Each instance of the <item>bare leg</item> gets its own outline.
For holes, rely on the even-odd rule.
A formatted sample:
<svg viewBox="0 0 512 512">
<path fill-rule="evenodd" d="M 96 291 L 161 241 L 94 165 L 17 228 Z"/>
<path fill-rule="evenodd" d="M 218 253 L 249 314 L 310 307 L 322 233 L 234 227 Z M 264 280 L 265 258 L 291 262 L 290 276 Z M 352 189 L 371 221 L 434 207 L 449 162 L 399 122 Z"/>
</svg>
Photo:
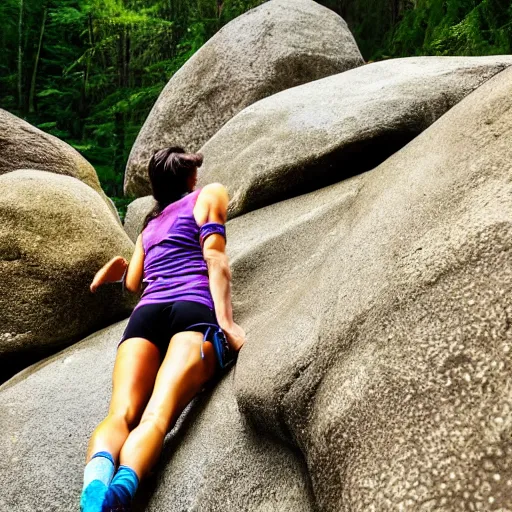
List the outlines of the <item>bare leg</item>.
<svg viewBox="0 0 512 512">
<path fill-rule="evenodd" d="M 165 357 L 157 376 L 153 393 L 146 408 L 139 424 L 129 435 L 120 453 L 120 464 L 127 465 L 135 471 L 140 480 L 146 476 L 158 459 L 162 449 L 164 438 L 185 407 L 202 388 L 205 382 L 214 375 L 216 361 L 213 347 L 210 342 L 204 342 L 204 361 L 200 355 L 200 345 L 203 337 L 201 333 L 191 332 L 183 332 L 175 335 L 172 339 Z"/>
<path fill-rule="evenodd" d="M 120 451 L 130 432 L 138 422 L 151 394 L 161 359 L 160 350 L 151 342 L 142 338 L 130 338 L 123 342 L 118 349 L 113 372 L 113 391 L 108 415 L 97 427 L 91 437 L 86 458 L 86 464 L 93 454 L 99 451 L 107 451 L 112 454 L 114 461 L 118 458 Z"/>
<path fill-rule="evenodd" d="M 126 260 L 122 256 L 117 256 L 112 259 L 99 270 L 95 275 L 90 287 L 91 292 L 95 292 L 99 286 L 105 283 L 110 282 L 114 282 L 120 280 L 123 276 L 128 264 Z"/>
</svg>

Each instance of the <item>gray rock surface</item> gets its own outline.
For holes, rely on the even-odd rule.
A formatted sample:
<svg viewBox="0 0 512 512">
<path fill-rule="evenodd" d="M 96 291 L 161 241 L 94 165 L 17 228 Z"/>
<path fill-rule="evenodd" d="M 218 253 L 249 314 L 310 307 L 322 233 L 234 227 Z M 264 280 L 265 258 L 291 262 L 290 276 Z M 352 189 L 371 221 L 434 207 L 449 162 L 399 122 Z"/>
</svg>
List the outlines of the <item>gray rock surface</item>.
<svg viewBox="0 0 512 512">
<path fill-rule="evenodd" d="M 340 181 L 352 175 L 375 167 L 421 132 L 468 94 L 495 74 L 512 64 L 512 56 L 487 57 L 426 57 L 389 60 L 371 64 L 281 92 L 247 107 L 224 125 L 201 149 L 205 159 L 199 171 L 199 185 L 219 181 L 227 186 L 231 195 L 230 217 Z"/>
<path fill-rule="evenodd" d="M 507 69 L 481 86 L 395 155 L 374 170 L 319 191 L 265 208 L 229 222 L 236 317 L 246 327 L 249 340 L 240 353 L 235 378 L 235 391 L 240 409 L 254 424 L 296 444 L 304 454 L 320 511 L 395 511 L 512 510 L 512 397 L 512 372 L 510 368 L 512 301 L 512 69 Z"/>
<path fill-rule="evenodd" d="M 37 170 L 19 170 L 0 175 L 0 287 L 4 291 L 0 296 L 0 380 L 17 368 L 22 367 L 117 319 L 127 316 L 134 304 L 134 298 L 123 296 L 120 285 L 108 285 L 95 294 L 90 294 L 89 285 L 96 271 L 111 258 L 118 254 L 130 259 L 134 245 L 111 214 L 107 205 L 93 189 L 75 178 Z"/>
<path fill-rule="evenodd" d="M 92 431 L 107 413 L 111 390 L 111 376 L 117 343 L 126 325 L 125 320 L 91 336 L 56 355 L 23 371 L 0 388 L 0 419 L 2 456 L 0 460 L 0 510 L 12 512 L 77 511 L 80 496 L 87 443 Z M 168 437 L 161 457 L 153 476 L 142 482 L 133 512 L 227 511 L 256 510 L 264 511 L 309 512 L 313 510 L 309 493 L 308 477 L 301 456 L 290 449 L 253 432 L 242 420 L 233 395 L 231 373 L 213 389 L 200 396 L 184 414 Z"/>
<path fill-rule="evenodd" d="M 166 146 L 183 145 L 187 151 L 196 151 L 227 121 L 242 109 L 260 99 L 287 88 L 337 73 L 363 64 L 363 60 L 353 37 L 344 21 L 332 11 L 311 0 L 271 0 L 245 13 L 226 25 L 199 50 L 171 79 L 164 89 L 141 130 L 130 155 L 125 176 L 125 192 L 139 197 L 151 193 L 147 175 L 147 166 L 153 152 Z"/>
<path fill-rule="evenodd" d="M 316 510 L 341 512 L 414 510 L 424 512 L 464 510 L 512 511 L 512 372 L 510 367 L 512 302 L 512 68 L 490 79 L 379 167 L 326 188 L 249 213 L 228 222 L 228 239 L 233 271 L 235 316 L 249 333 L 234 372 L 181 423 L 165 453 L 146 507 L 150 510 Z M 111 364 L 123 324 L 117 325 L 20 374 L 0 389 L 0 447 L 0 507 L 9 510 L 75 510 L 81 479 L 82 459 L 89 433 L 106 412 Z M 284 445 L 297 447 L 304 456 L 315 502 L 311 506 L 303 464 Z M 264 431 L 276 435 L 276 442 L 265 444 Z M 259 432 L 254 438 L 247 425 Z"/>
<path fill-rule="evenodd" d="M 155 205 L 155 201 L 153 196 L 145 196 L 135 200 L 128 205 L 124 223 L 124 228 L 131 240 L 135 243 L 138 236 L 142 230 L 143 225 L 145 218 Z"/>
<path fill-rule="evenodd" d="M 95 170 L 92 165 L 73 148 L 63 141 L 35 127 L 27 122 L 4 110 L 0 109 L 0 175 L 19 169 L 35 169 L 75 177 L 88 185 L 98 192 L 109 207 L 120 224 L 119 216 L 116 209 L 111 200 L 106 196 L 101 188 L 99 180 Z"/>
</svg>

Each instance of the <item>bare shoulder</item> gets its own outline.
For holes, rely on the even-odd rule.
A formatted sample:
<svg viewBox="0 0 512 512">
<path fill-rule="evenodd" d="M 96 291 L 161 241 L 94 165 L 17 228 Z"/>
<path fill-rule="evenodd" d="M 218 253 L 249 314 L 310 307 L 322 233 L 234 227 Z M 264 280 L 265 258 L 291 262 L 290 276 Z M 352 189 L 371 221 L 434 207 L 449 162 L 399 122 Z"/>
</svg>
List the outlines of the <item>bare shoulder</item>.
<svg viewBox="0 0 512 512">
<path fill-rule="evenodd" d="M 199 197 L 204 196 L 212 199 L 229 200 L 228 190 L 223 184 L 216 182 L 217 183 L 212 183 L 204 186 L 201 190 Z"/>
<path fill-rule="evenodd" d="M 212 183 L 203 187 L 198 196 L 196 205 L 194 209 L 194 215 L 198 224 L 200 226 L 207 222 L 218 222 L 225 223 L 227 219 L 227 211 L 229 200 L 228 192 L 225 186 L 219 183 Z"/>
</svg>

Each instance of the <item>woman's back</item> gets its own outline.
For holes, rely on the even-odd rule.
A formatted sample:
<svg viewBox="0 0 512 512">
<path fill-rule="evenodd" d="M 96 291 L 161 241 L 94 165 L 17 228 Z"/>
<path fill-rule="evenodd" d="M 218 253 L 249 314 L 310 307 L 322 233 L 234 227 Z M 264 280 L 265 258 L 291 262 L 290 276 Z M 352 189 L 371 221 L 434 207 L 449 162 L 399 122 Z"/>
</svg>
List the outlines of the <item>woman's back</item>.
<svg viewBox="0 0 512 512">
<path fill-rule="evenodd" d="M 150 221 L 142 234 L 142 241 L 144 252 L 144 275 L 143 280 L 146 285 L 140 301 L 137 308 L 143 305 L 182 300 L 187 300 L 201 303 L 213 309 L 213 302 L 209 287 L 207 266 L 203 256 L 199 240 L 200 229 L 194 217 L 193 212 L 200 190 L 196 190 L 166 207 L 159 216 Z"/>
</svg>

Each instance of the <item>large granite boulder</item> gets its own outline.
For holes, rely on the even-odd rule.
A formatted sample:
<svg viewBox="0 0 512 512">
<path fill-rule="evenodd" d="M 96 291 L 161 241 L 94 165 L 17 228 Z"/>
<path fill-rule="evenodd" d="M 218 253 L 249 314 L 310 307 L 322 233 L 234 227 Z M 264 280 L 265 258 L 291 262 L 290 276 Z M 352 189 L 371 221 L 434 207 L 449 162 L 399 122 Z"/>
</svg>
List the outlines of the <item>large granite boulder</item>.
<svg viewBox="0 0 512 512">
<path fill-rule="evenodd" d="M 124 223 L 124 229 L 134 244 L 138 236 L 141 233 L 144 221 L 147 215 L 155 206 L 155 201 L 153 196 L 146 196 L 134 200 L 128 205 Z"/>
<path fill-rule="evenodd" d="M 235 376 L 235 390 L 239 407 L 251 423 L 298 446 L 305 456 L 319 511 L 395 511 L 512 510 L 512 371 L 510 363 L 512 344 L 512 258 L 512 68 L 489 80 L 396 154 L 375 169 L 325 189 L 244 215 L 229 222 L 236 316 L 247 330 L 249 340 L 240 353 Z"/>
<path fill-rule="evenodd" d="M 19 169 L 35 169 L 75 177 L 88 185 L 98 192 L 109 207 L 119 223 L 120 222 L 117 211 L 113 203 L 103 192 L 96 172 L 92 165 L 73 148 L 61 140 L 35 127 L 27 122 L 4 110 L 0 109 L 0 175 Z"/>
<path fill-rule="evenodd" d="M 13 512 L 30 511 L 78 511 L 87 443 L 92 431 L 107 413 L 111 390 L 111 378 L 117 343 L 126 325 L 123 321 L 91 336 L 56 355 L 20 373 L 0 388 L 0 446 L 2 450 L 0 461 L 0 510 Z M 240 511 L 313 512 L 314 508 L 304 461 L 296 450 L 255 433 L 243 420 L 238 410 L 232 387 L 232 374 L 228 374 L 214 389 L 199 396 L 184 414 L 168 437 L 161 457 L 153 476 L 143 481 L 138 491 L 134 512 Z"/>
<path fill-rule="evenodd" d="M 131 151 L 125 175 L 125 193 L 138 196 L 146 195 L 151 192 L 147 176 L 147 165 L 154 150 L 173 145 L 182 145 L 189 151 L 196 151 L 227 121 L 244 108 L 258 100 L 282 90 L 340 72 L 363 64 L 363 60 L 353 37 L 344 21 L 332 11 L 311 0 L 271 0 L 249 11 L 227 24 L 199 50 L 171 79 L 156 102 Z"/>
<path fill-rule="evenodd" d="M 112 257 L 118 254 L 130 259 L 134 246 L 99 195 L 90 187 L 75 178 L 37 170 L 18 170 L 0 176 L 0 287 L 4 291 L 0 295 L 0 381 L 16 370 L 113 321 L 128 315 L 135 301 L 130 297 L 123 296 L 121 286 L 107 285 L 95 294 L 90 294 L 89 285 L 96 271 Z"/>
<path fill-rule="evenodd" d="M 352 175 L 375 167 L 421 132 L 468 94 L 491 77 L 512 64 L 512 56 L 488 57 L 426 57 L 391 60 L 371 64 L 281 92 L 247 107 L 223 126 L 201 149 L 205 159 L 199 175 L 199 184 L 221 182 L 227 186 L 231 195 L 230 217 L 340 181 Z"/>
</svg>

